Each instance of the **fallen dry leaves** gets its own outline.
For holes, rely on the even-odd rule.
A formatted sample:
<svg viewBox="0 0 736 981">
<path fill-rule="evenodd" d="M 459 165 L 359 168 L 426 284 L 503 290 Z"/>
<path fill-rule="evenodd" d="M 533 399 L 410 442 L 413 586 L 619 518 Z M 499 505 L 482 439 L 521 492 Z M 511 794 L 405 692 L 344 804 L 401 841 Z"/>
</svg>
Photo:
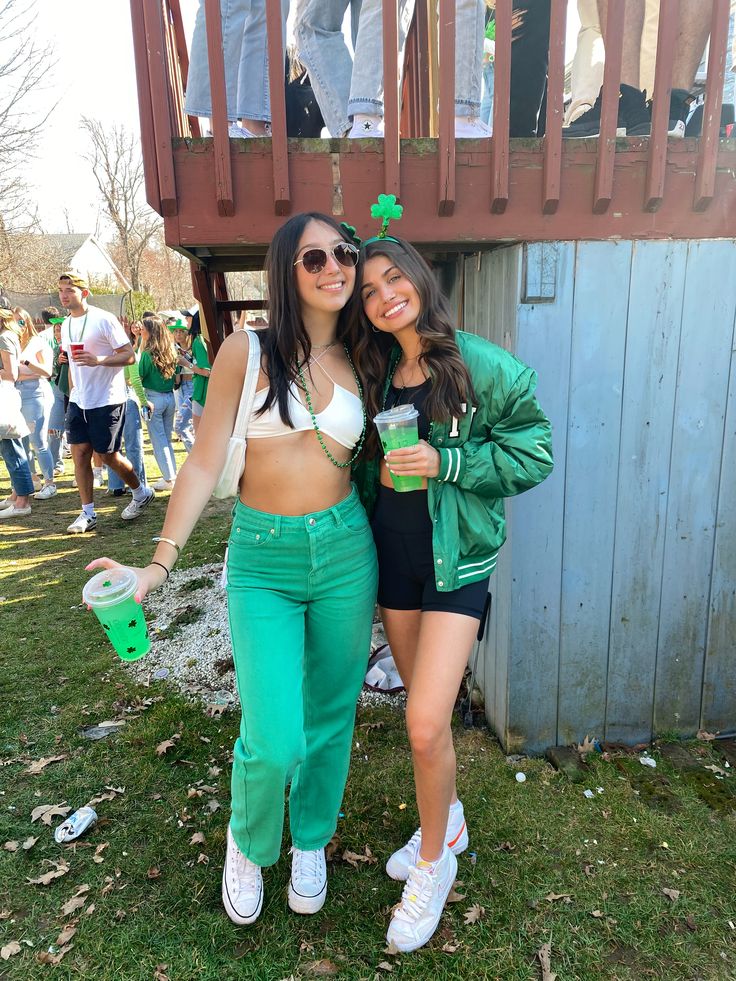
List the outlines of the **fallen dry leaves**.
<svg viewBox="0 0 736 981">
<path fill-rule="evenodd" d="M 31 824 L 40 819 L 43 824 L 50 827 L 54 817 L 65 817 L 71 812 L 71 807 L 63 805 L 54 805 L 45 804 L 35 807 L 31 813 Z"/>
<path fill-rule="evenodd" d="M 189 845 L 205 844 L 205 835 L 201 832 L 195 832 L 191 837 L 189 841 Z"/>
<path fill-rule="evenodd" d="M 663 894 L 669 898 L 672 902 L 676 902 L 679 898 L 681 894 L 679 890 L 664 887 L 662 890 Z"/>
<path fill-rule="evenodd" d="M 163 741 L 157 745 L 155 751 L 157 756 L 162 756 L 166 754 L 168 750 L 175 746 L 181 737 L 181 733 L 175 733 L 168 739 Z"/>
<path fill-rule="evenodd" d="M 69 872 L 70 866 L 64 861 L 58 862 L 52 861 L 54 868 L 35 879 L 27 879 L 28 884 L 43 885 L 47 885 L 54 880 L 61 877 Z"/>
<path fill-rule="evenodd" d="M 90 885 L 84 884 L 78 888 L 71 898 L 62 906 L 61 912 L 63 916 L 69 916 L 84 906 L 87 900 L 87 895 L 90 890 Z M 57 944 L 60 946 L 63 944 Z"/>
<path fill-rule="evenodd" d="M 478 904 L 474 904 L 464 913 L 464 925 L 471 925 L 479 921 L 485 915 L 485 909 Z"/>
<path fill-rule="evenodd" d="M 365 845 L 363 854 L 356 853 L 348 849 L 344 850 L 341 857 L 343 861 L 351 865 L 352 867 L 357 868 L 360 863 L 365 864 L 376 864 L 377 860 L 367 845 Z"/>
<path fill-rule="evenodd" d="M 549 902 L 554 902 L 562 900 L 566 903 L 572 903 L 572 894 L 562 893 L 561 894 L 549 893 L 543 898 Z"/>
<path fill-rule="evenodd" d="M 153 977 L 153 981 L 170 981 L 167 973 L 168 965 L 164 963 L 156 965 Z"/>
<path fill-rule="evenodd" d="M 466 894 L 462 894 L 456 890 L 464 885 L 462 882 L 456 880 L 451 888 L 447 898 L 446 903 L 455 903 L 460 902 L 466 898 Z"/>
<path fill-rule="evenodd" d="M 339 974 L 339 967 L 333 962 L 328 959 L 323 959 L 316 961 L 308 962 L 301 967 L 301 971 L 316 976 L 334 976 Z"/>
<path fill-rule="evenodd" d="M 556 981 L 557 974 L 552 972 L 551 967 L 551 943 L 545 943 L 537 952 L 537 957 L 539 960 L 542 971 L 542 977 L 541 981 Z"/>
<path fill-rule="evenodd" d="M 102 856 L 102 852 L 109 847 L 109 843 L 102 843 L 96 846 L 95 852 L 92 858 L 93 862 L 97 864 L 100 864 L 104 862 L 104 858 Z"/>
<path fill-rule="evenodd" d="M 582 756 L 588 755 L 595 750 L 595 740 L 591 739 L 589 735 L 586 735 L 582 743 L 576 745 L 575 748 L 580 754 Z"/>
<path fill-rule="evenodd" d="M 39 774 L 48 766 L 53 763 L 67 759 L 67 754 L 62 754 L 57 756 L 45 757 L 35 761 L 29 766 L 25 773 L 35 775 Z"/>
<path fill-rule="evenodd" d="M 7 841 L 3 844 L 3 849 L 9 852 L 13 853 L 19 849 L 20 845 L 19 841 L 15 840 Z"/>
<path fill-rule="evenodd" d="M 20 952 L 22 946 L 16 941 L 11 941 L 0 949 L 0 958 L 3 960 L 9 960 L 13 956 Z"/>
</svg>

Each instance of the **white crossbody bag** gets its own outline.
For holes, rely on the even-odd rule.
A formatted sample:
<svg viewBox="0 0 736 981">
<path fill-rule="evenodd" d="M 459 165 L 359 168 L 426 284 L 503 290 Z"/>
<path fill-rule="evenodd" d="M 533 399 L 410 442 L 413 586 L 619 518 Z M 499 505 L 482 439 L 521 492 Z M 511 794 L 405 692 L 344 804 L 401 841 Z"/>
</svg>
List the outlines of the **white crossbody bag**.
<svg viewBox="0 0 736 981">
<path fill-rule="evenodd" d="M 249 353 L 242 392 L 232 435 L 229 440 L 225 464 L 213 492 L 214 497 L 224 499 L 236 496 L 245 465 L 246 445 L 246 434 L 255 396 L 260 366 L 260 344 L 258 336 L 255 332 L 248 330 L 249 344 Z"/>
</svg>

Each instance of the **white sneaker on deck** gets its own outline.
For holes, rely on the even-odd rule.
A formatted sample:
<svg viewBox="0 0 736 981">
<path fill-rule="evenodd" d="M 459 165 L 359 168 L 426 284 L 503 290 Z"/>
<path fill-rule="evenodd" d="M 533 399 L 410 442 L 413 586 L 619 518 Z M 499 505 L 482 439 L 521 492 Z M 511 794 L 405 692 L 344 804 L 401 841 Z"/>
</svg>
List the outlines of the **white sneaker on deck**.
<svg viewBox="0 0 736 981">
<path fill-rule="evenodd" d="M 142 501 L 138 502 L 134 498 L 121 513 L 121 518 L 125 520 L 132 520 L 140 516 L 145 507 L 155 498 L 155 491 L 149 488 L 149 493 Z"/>
<path fill-rule="evenodd" d="M 490 138 L 492 135 L 492 129 L 478 117 L 468 116 L 455 116 L 455 137 L 460 139 L 471 138 Z"/>
<path fill-rule="evenodd" d="M 393 879 L 404 882 L 407 878 L 409 867 L 417 862 L 421 840 L 421 828 L 419 828 L 404 846 L 392 854 L 386 863 L 386 872 Z M 456 856 L 460 854 L 468 848 L 468 836 L 462 803 L 458 801 L 458 805 L 450 808 L 445 844 Z"/>
<path fill-rule="evenodd" d="M 249 860 L 239 849 L 228 825 L 226 854 L 222 882 L 222 901 L 228 916 L 235 924 L 246 925 L 254 922 L 261 912 L 263 901 L 263 888 L 261 868 Z"/>
<path fill-rule="evenodd" d="M 387 932 L 387 941 L 402 952 L 411 952 L 425 945 L 436 931 L 449 893 L 455 880 L 457 871 L 457 860 L 451 850 L 445 846 L 439 859 L 431 865 L 419 861 L 419 865 L 411 865 L 399 905 L 395 910 Z"/>
<path fill-rule="evenodd" d="M 320 910 L 324 904 L 327 892 L 327 875 L 324 849 L 304 851 L 292 846 L 292 869 L 288 892 L 288 904 L 292 911 L 302 914 L 313 914 Z"/>
<path fill-rule="evenodd" d="M 359 113 L 354 116 L 352 126 L 347 135 L 349 139 L 373 138 L 384 138 L 384 122 L 383 117 L 379 115 L 365 114 Z"/>
</svg>

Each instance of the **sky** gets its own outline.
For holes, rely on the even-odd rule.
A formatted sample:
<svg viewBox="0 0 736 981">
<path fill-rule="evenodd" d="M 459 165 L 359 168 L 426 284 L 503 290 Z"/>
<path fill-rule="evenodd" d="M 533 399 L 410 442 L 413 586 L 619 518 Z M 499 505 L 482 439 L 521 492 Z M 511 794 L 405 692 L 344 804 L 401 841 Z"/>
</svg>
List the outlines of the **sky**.
<svg viewBox="0 0 736 981">
<path fill-rule="evenodd" d="M 139 125 L 129 0 L 68 0 L 63 4 L 56 0 L 36 0 L 38 14 L 36 35 L 39 44 L 52 43 L 55 53 L 56 63 L 50 73 L 48 89 L 38 94 L 37 103 L 39 110 L 58 101 L 58 105 L 45 125 L 35 158 L 30 160 L 26 175 L 38 205 L 43 232 L 105 232 L 98 201 L 98 193 L 90 167 L 84 160 L 85 140 L 80 125 L 83 116 L 123 125 L 139 136 Z M 199 0 L 180 0 L 186 35 L 190 37 Z M 568 43 L 574 38 L 577 27 L 574 4 L 569 4 Z"/>
</svg>

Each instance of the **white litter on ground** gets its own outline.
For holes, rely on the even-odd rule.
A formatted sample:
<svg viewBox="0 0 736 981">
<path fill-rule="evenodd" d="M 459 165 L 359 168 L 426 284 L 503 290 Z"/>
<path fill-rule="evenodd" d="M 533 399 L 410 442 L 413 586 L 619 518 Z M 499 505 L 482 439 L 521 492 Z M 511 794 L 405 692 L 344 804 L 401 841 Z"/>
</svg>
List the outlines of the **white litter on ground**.
<svg viewBox="0 0 736 981">
<path fill-rule="evenodd" d="M 163 678 L 184 694 L 207 704 L 239 706 L 229 630 L 226 592 L 220 585 L 221 563 L 214 563 L 183 570 L 174 570 L 165 585 L 143 600 L 151 641 L 151 650 L 146 656 L 135 662 L 121 662 L 142 683 Z M 360 705 L 387 705 L 403 710 L 405 693 L 391 694 L 363 689 L 359 701 Z M 371 654 L 386 641 L 382 627 L 377 621 L 373 629 Z"/>
</svg>

